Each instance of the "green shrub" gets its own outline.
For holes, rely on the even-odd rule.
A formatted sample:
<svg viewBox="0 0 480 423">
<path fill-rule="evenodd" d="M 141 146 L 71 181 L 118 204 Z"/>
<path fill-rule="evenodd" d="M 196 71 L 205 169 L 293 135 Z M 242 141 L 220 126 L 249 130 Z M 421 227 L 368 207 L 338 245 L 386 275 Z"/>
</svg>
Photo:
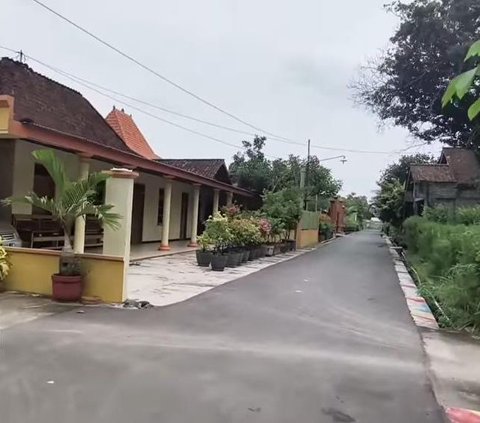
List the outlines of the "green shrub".
<svg viewBox="0 0 480 423">
<path fill-rule="evenodd" d="M 458 208 L 456 212 L 456 219 L 457 223 L 468 225 L 476 225 L 480 224 L 480 207 L 464 207 L 462 208 Z"/>
<path fill-rule="evenodd" d="M 463 328 L 467 327 L 473 330 L 480 330 L 480 225 L 448 224 L 436 223 L 426 218 L 417 216 L 407 219 L 404 223 L 404 234 L 408 250 L 409 258 L 418 274 L 421 292 L 430 303 L 433 309 L 438 309 L 440 323 L 457 328 Z"/>
<path fill-rule="evenodd" d="M 425 208 L 423 216 L 428 220 L 433 222 L 442 223 L 452 223 L 454 219 L 453 217 L 453 213 L 451 209 L 441 205 L 438 206 Z"/>
</svg>

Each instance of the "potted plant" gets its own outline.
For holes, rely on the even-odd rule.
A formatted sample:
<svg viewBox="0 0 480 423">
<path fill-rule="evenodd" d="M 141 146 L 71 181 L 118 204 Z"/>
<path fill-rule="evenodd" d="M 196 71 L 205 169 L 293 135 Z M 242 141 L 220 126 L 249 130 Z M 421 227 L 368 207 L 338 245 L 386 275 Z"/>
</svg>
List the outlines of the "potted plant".
<svg viewBox="0 0 480 423">
<path fill-rule="evenodd" d="M 196 250 L 196 257 L 198 266 L 203 267 L 209 267 L 211 262 L 212 256 L 212 251 L 210 250 L 210 246 L 212 243 L 207 234 L 203 233 L 202 235 L 198 237 L 197 241 L 201 249 Z"/>
<path fill-rule="evenodd" d="M 1 236 L 0 238 L 0 292 L 1 292 L 5 291 L 4 280 L 8 275 L 11 265 L 8 259 L 7 251 L 3 248 L 2 243 Z"/>
<path fill-rule="evenodd" d="M 204 232 L 211 242 L 213 246 L 213 251 L 211 261 L 211 267 L 213 271 L 224 271 L 229 256 L 226 253 L 226 249 L 233 238 L 229 228 L 228 222 L 228 218 L 220 213 L 216 213 L 214 216 L 209 218 L 206 222 L 206 227 Z"/>
<path fill-rule="evenodd" d="M 56 190 L 56 198 L 41 197 L 32 192 L 21 198 L 10 198 L 5 200 L 5 204 L 18 203 L 25 203 L 41 209 L 49 213 L 59 224 L 63 230 L 64 242 L 59 262 L 59 272 L 52 275 L 52 297 L 59 301 L 77 301 L 81 299 L 83 288 L 83 278 L 80 259 L 74 255 L 71 243 L 71 235 L 75 220 L 80 217 L 84 219 L 86 215 L 94 217 L 104 224 L 114 228 L 118 227 L 119 215 L 111 211 L 114 206 L 109 204 L 97 205 L 95 199 L 97 186 L 108 179 L 108 175 L 101 173 L 91 173 L 86 180 L 74 181 L 70 180 L 63 163 L 56 155 L 53 150 L 37 150 L 32 153 L 37 162 L 43 166 L 49 174 L 55 184 Z"/>
</svg>

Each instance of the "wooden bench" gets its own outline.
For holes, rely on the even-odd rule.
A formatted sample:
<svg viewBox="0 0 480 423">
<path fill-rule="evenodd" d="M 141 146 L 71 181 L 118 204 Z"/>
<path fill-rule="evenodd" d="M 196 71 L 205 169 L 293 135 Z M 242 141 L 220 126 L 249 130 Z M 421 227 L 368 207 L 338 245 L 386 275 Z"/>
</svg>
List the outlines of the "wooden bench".
<svg viewBox="0 0 480 423">
<path fill-rule="evenodd" d="M 14 215 L 12 218 L 12 224 L 17 230 L 22 240 L 31 248 L 62 249 L 64 242 L 64 238 L 62 229 L 58 222 L 48 215 Z M 87 216 L 85 234 L 85 246 L 90 247 L 103 246 L 103 229 L 98 221 Z M 73 234 L 70 239 L 73 243 Z"/>
</svg>

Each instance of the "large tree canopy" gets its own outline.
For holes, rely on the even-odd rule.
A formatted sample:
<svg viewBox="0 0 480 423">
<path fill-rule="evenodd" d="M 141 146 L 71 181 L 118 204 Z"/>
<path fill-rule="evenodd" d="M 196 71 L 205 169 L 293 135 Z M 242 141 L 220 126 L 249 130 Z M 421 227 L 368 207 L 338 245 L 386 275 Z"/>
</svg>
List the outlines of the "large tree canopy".
<svg viewBox="0 0 480 423">
<path fill-rule="evenodd" d="M 390 165 L 383 171 L 380 178 L 377 182 L 379 188 L 373 202 L 374 209 L 376 209 L 380 219 L 385 222 L 390 223 L 395 226 L 399 226 L 403 218 L 403 204 L 405 189 L 405 184 L 411 164 L 417 164 L 434 163 L 437 161 L 430 155 L 420 154 L 402 156 L 397 162 Z"/>
<path fill-rule="evenodd" d="M 382 121 L 390 121 L 397 125 L 407 128 L 413 135 L 427 142 L 438 140 L 453 146 L 473 147 L 480 144 L 476 130 L 478 123 L 468 120 L 467 110 L 478 95 L 479 87 L 475 86 L 459 107 L 449 107 L 442 109 L 442 96 L 451 78 L 470 67 L 463 60 L 470 45 L 480 36 L 480 2 L 476 0 L 414 0 L 410 2 L 396 1 L 388 5 L 387 9 L 398 16 L 401 22 L 396 32 L 390 40 L 392 44 L 379 58 L 372 60 L 368 66 L 364 66 L 360 77 L 353 85 L 356 100 L 377 114 Z"/>
<path fill-rule="evenodd" d="M 235 154 L 229 169 L 232 177 L 233 182 L 244 188 L 260 193 L 267 191 L 275 192 L 285 189 L 298 189 L 300 185 L 300 175 L 302 167 L 307 170 L 307 178 L 305 189 L 307 198 L 313 199 L 317 196 L 324 198 L 336 196 L 341 188 L 341 182 L 333 178 L 331 172 L 328 168 L 321 166 L 319 159 L 315 156 L 310 157 L 307 167 L 307 160 L 298 156 L 290 155 L 288 159 L 282 159 L 268 160 L 262 151 L 266 141 L 266 137 L 256 137 L 252 142 L 243 140 L 244 151 Z"/>
</svg>

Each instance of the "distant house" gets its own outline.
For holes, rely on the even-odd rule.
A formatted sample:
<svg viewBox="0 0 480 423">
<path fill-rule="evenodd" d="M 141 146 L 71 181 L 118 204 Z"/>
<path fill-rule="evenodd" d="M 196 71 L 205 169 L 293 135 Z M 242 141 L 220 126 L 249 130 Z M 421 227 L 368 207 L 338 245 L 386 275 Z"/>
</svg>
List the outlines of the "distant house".
<svg viewBox="0 0 480 423">
<path fill-rule="evenodd" d="M 405 206 L 406 216 L 422 214 L 425 207 L 445 206 L 454 211 L 459 207 L 480 205 L 480 163 L 475 151 L 457 148 L 443 148 L 438 164 L 427 164 L 411 165 L 406 187 Z"/>
</svg>

